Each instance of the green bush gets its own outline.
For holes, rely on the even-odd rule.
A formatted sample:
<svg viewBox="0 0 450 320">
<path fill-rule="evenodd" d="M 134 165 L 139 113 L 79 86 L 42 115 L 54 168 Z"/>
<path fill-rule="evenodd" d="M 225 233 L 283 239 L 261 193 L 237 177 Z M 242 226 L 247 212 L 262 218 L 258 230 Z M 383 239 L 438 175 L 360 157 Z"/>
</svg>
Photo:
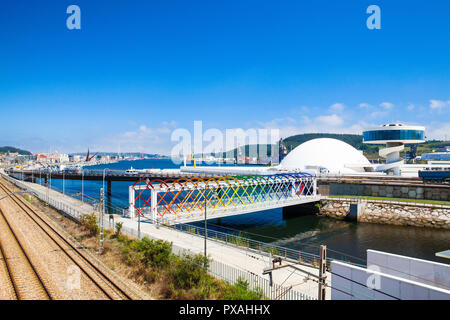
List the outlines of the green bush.
<svg viewBox="0 0 450 320">
<path fill-rule="evenodd" d="M 115 235 L 117 238 L 121 235 L 121 231 L 123 226 L 123 222 L 118 222 L 115 224 L 115 228 L 116 230 Z"/>
<path fill-rule="evenodd" d="M 92 214 L 85 214 L 80 217 L 80 221 L 81 225 L 85 227 L 91 234 L 97 236 L 99 233 L 99 227 L 97 223 L 97 219 L 96 215 Z"/>
<path fill-rule="evenodd" d="M 258 288 L 254 291 L 248 288 L 250 284 L 245 280 L 239 277 L 237 282 L 234 286 L 230 286 L 226 289 L 222 299 L 227 300 L 260 300 L 263 298 L 263 294 L 262 289 Z"/>
<path fill-rule="evenodd" d="M 231 285 L 221 280 L 216 279 L 208 274 L 209 259 L 200 254 L 194 255 L 186 254 L 179 256 L 172 254 L 172 250 L 171 243 L 160 240 L 151 240 L 145 237 L 141 240 L 133 240 L 121 234 L 116 237 L 125 262 L 136 267 L 136 276 L 150 283 L 157 281 L 162 281 L 163 285 L 161 293 L 164 298 L 189 300 L 194 299 L 222 299 L 245 300 L 257 300 L 263 297 L 261 290 L 252 290 L 248 288 L 249 283 L 240 279 L 236 285 Z"/>
<path fill-rule="evenodd" d="M 170 262 L 172 251 L 171 243 L 161 240 L 155 240 L 145 237 L 139 241 L 138 240 L 130 242 L 130 248 L 142 254 L 142 262 L 149 266 L 158 267 L 162 267 L 167 266 Z"/>
<path fill-rule="evenodd" d="M 278 250 L 274 247 L 270 247 L 272 248 L 269 248 L 268 252 L 272 254 L 273 256 L 278 255 L 279 255 L 279 254 Z"/>
<path fill-rule="evenodd" d="M 211 279 L 207 272 L 207 269 L 209 265 L 209 260 L 204 255 L 200 254 L 194 255 L 185 254 L 178 259 L 174 259 L 172 266 L 169 272 L 169 276 L 173 279 L 176 287 L 182 289 L 188 289 L 202 285 L 208 285 Z M 204 267 L 206 264 L 206 270 Z"/>
</svg>

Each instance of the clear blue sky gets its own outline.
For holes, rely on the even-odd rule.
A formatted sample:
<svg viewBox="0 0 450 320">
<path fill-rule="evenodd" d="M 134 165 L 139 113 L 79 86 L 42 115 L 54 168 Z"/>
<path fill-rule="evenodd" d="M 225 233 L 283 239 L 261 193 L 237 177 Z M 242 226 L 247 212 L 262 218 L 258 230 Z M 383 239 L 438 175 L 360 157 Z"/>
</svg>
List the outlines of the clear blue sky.
<svg viewBox="0 0 450 320">
<path fill-rule="evenodd" d="M 46 0 L 2 0 L 0 7 L 0 145 L 14 145 L 35 151 L 50 151 L 70 152 L 90 150 L 164 152 L 170 151 L 170 132 L 175 128 L 192 129 L 194 120 L 202 120 L 204 128 L 279 128 L 283 136 L 304 132 L 340 132 L 357 133 L 366 127 L 394 121 L 426 125 L 428 138 L 450 138 L 450 0 L 412 1 L 331 1 L 167 0 L 152 1 Z M 66 7 L 76 3 L 81 9 L 81 30 L 68 30 Z M 381 30 L 368 30 L 366 7 L 376 3 L 381 9 Z"/>
</svg>

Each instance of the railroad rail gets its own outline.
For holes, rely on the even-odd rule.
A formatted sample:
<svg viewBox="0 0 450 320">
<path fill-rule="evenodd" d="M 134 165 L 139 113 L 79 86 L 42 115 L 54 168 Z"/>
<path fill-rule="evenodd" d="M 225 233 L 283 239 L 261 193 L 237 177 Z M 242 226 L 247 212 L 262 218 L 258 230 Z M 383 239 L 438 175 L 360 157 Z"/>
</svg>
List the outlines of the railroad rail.
<svg viewBox="0 0 450 320">
<path fill-rule="evenodd" d="M 72 262 L 79 267 L 81 272 L 86 275 L 89 279 L 104 295 L 107 299 L 133 299 L 134 294 L 129 292 L 129 290 L 118 284 L 100 267 L 95 264 L 88 255 L 81 250 L 64 236 L 53 226 L 26 202 L 15 194 L 10 197 L 19 208 L 41 229 Z M 0 182 L 0 189 L 7 193 L 12 193 L 10 189 L 2 182 Z"/>
<path fill-rule="evenodd" d="M 33 263 L 6 216 L 0 208 L 0 220 L 2 235 L 2 240 L 0 246 L 1 255 L 7 270 L 10 282 L 14 290 L 15 298 L 18 300 L 33 298 L 54 300 L 53 299 L 52 295 L 38 272 L 36 267 Z M 8 243 L 8 249 L 4 246 L 5 238 L 13 240 Z M 30 285 L 32 285 L 33 289 L 29 289 Z"/>
</svg>

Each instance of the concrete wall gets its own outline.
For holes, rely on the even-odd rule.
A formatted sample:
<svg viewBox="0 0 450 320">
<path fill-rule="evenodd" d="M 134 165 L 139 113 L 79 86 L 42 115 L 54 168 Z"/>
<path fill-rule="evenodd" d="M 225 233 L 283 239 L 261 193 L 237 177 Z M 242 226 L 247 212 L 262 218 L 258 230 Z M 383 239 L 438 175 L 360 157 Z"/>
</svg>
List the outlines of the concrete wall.
<svg viewBox="0 0 450 320">
<path fill-rule="evenodd" d="M 411 226 L 450 229 L 450 206 L 444 206 L 428 204 L 411 204 L 407 202 L 374 200 L 364 199 L 327 198 L 321 201 L 320 215 L 324 215 L 334 218 L 342 219 L 348 217 L 350 212 L 350 204 L 357 204 L 357 222 L 363 222 Z"/>
<path fill-rule="evenodd" d="M 331 270 L 332 274 L 331 279 L 332 286 L 331 295 L 331 300 L 427 300 L 450 300 L 450 291 L 391 275 L 376 271 L 369 270 L 359 267 L 335 261 L 331 262 Z M 374 289 L 368 288 L 368 283 L 373 285 Z"/>
<path fill-rule="evenodd" d="M 396 198 L 421 199 L 434 200 L 450 201 L 450 186 L 425 186 L 427 185 L 419 186 L 397 185 L 362 184 L 340 183 L 330 183 L 328 190 L 324 184 L 319 185 L 319 191 L 323 190 L 327 192 L 322 195 L 346 195 L 369 196 L 379 197 Z"/>
<path fill-rule="evenodd" d="M 380 270 L 380 272 L 414 281 L 448 290 L 450 290 L 450 265 L 414 258 L 399 255 L 373 250 L 367 250 L 367 265 L 377 266 Z"/>
</svg>

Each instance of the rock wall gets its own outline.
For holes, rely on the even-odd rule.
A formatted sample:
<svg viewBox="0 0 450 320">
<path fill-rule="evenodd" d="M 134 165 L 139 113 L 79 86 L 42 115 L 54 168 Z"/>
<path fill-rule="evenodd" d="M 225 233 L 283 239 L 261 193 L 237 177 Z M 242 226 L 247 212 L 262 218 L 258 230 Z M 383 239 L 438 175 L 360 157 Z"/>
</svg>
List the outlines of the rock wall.
<svg viewBox="0 0 450 320">
<path fill-rule="evenodd" d="M 350 208 L 350 204 L 356 204 L 358 207 L 357 222 L 364 222 L 399 225 L 450 229 L 450 206 L 437 206 L 429 204 L 412 204 L 396 202 L 374 200 L 336 199 L 328 198 L 321 201 L 320 215 L 325 215 L 333 218 L 344 219 L 349 215 Z"/>
</svg>

